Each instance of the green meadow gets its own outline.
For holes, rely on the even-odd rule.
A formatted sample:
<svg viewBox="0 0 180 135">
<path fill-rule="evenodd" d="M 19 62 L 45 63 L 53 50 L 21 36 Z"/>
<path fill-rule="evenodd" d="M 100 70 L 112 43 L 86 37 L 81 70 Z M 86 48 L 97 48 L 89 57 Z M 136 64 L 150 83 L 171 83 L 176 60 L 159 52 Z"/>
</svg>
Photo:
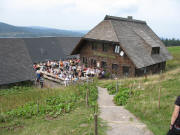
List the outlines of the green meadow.
<svg viewBox="0 0 180 135">
<path fill-rule="evenodd" d="M 52 135 L 50 134 L 57 135 L 94 135 L 94 112 L 98 113 L 97 104 L 97 99 L 98 95 L 97 90 L 96 83 L 87 84 L 85 83 L 80 85 L 79 84 L 72 86 L 53 89 L 43 88 L 45 89 L 39 89 L 35 87 L 30 87 L 26 86 L 22 87 L 13 87 L 9 89 L 1 90 L 0 93 L 0 107 L 1 111 L 0 116 L 0 134 L 3 135 Z M 98 131 L 100 135 L 104 135 L 104 133 L 106 128 L 104 123 L 99 119 L 98 124 Z M 89 96 L 88 100 L 89 106 L 86 106 L 86 95 L 88 89 Z"/>
<path fill-rule="evenodd" d="M 40 89 L 32 86 L 14 87 L 8 89 L 0 90 L 0 135 L 71 135 L 94 135 L 94 112 L 98 113 L 97 100 L 98 94 L 96 85 L 108 88 L 109 93 L 115 95 L 114 102 L 118 105 L 123 105 L 140 120 L 145 123 L 152 132 L 156 135 L 164 135 L 168 130 L 174 102 L 177 96 L 180 95 L 180 47 L 169 47 L 168 50 L 173 56 L 173 60 L 168 61 L 167 64 L 166 70 L 163 74 L 150 75 L 146 78 L 144 77 L 119 79 L 118 81 L 112 80 L 99 80 L 98 84 L 94 83 L 88 84 L 78 84 L 73 86 L 56 88 L 48 88 Z M 101 121 L 101 119 L 98 119 L 98 129 L 99 135 L 105 135 L 106 128 L 106 124 Z M 88 97 L 89 107 L 86 106 L 86 99 L 87 89 L 89 92 L 89 99 Z M 116 91 L 116 84 L 118 84 L 118 88 Z"/>
</svg>

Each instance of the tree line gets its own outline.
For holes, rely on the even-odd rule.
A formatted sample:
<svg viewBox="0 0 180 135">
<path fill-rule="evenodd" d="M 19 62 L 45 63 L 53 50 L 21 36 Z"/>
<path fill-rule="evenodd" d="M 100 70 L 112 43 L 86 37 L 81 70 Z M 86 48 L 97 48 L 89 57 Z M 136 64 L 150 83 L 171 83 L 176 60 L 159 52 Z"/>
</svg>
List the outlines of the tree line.
<svg viewBox="0 0 180 135">
<path fill-rule="evenodd" d="M 161 38 L 162 42 L 167 46 L 180 46 L 180 40 L 178 39 L 173 38 L 171 39 L 165 38 Z"/>
</svg>

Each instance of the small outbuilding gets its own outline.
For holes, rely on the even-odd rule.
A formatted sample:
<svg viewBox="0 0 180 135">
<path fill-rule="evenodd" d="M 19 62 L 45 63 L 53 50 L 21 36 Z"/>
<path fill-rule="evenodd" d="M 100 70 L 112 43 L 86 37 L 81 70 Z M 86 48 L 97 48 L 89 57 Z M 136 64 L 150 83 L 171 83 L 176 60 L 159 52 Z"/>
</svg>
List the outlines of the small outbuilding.
<svg viewBox="0 0 180 135">
<path fill-rule="evenodd" d="M 87 67 L 101 68 L 107 72 L 121 76 L 139 76 L 150 73 L 157 73 L 165 70 L 166 65 L 166 61 L 172 59 L 172 57 L 160 39 L 151 29 L 146 23 L 145 21 L 137 20 L 133 19 L 130 15 L 128 18 L 124 18 L 111 16 L 105 16 L 104 20 L 87 33 L 80 41 L 74 49 L 71 54 L 75 55 L 76 54 L 80 54 L 81 64 Z"/>
</svg>

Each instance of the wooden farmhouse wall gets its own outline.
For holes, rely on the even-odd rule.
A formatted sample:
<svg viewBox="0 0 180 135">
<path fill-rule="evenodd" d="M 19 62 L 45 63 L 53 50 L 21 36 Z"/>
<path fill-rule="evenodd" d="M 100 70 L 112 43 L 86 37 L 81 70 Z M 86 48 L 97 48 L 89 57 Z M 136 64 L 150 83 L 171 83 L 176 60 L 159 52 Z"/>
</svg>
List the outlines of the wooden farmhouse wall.
<svg viewBox="0 0 180 135">
<path fill-rule="evenodd" d="M 135 67 L 131 60 L 130 60 L 126 54 L 125 54 L 122 56 L 121 57 L 119 53 L 116 53 L 114 52 L 116 44 L 117 45 L 119 45 L 119 43 L 108 42 L 96 41 L 86 41 L 88 40 L 84 41 L 82 47 L 80 51 L 80 54 L 81 64 L 86 66 L 87 67 L 95 67 L 104 69 L 107 72 L 118 75 L 119 76 L 134 76 L 135 74 Z M 122 48 L 119 49 L 122 50 Z"/>
</svg>

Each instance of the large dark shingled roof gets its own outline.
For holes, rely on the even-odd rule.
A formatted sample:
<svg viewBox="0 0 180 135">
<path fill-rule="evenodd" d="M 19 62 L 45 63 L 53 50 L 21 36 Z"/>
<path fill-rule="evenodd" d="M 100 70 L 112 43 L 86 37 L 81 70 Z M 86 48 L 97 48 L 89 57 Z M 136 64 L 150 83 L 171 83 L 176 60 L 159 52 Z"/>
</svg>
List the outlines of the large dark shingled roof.
<svg viewBox="0 0 180 135">
<path fill-rule="evenodd" d="M 80 37 L 43 37 L 39 38 L 25 38 L 23 39 L 31 57 L 33 62 L 35 63 L 38 62 L 42 62 L 48 60 L 59 60 L 65 58 L 70 55 L 70 54 L 76 45 L 80 41 Z"/>
<path fill-rule="evenodd" d="M 118 43 L 120 43 L 120 45 L 124 50 L 137 68 L 140 68 L 152 65 L 158 63 L 163 62 L 167 60 L 172 59 L 172 57 L 167 50 L 165 46 L 160 39 L 150 28 L 146 23 L 145 21 L 135 20 L 130 17 L 129 18 L 125 18 L 110 16 L 106 16 L 102 22 L 101 22 L 96 26 L 82 38 L 82 39 L 72 52 L 71 54 L 78 54 L 82 45 L 84 39 L 85 40 L 94 39 L 92 40 L 108 41 Z M 148 50 L 152 47 L 160 47 L 160 54 L 158 55 L 151 55 L 150 51 Z"/>
<path fill-rule="evenodd" d="M 21 39 L 11 39 L 5 38 L 7 39 L 0 39 L 0 64 L 1 62 L 0 69 L 0 85 L 4 85 L 13 83 L 27 81 L 31 81 L 35 79 L 35 73 L 33 69 L 33 65 L 27 49 L 23 40 Z"/>
<path fill-rule="evenodd" d="M 46 61 L 47 60 L 59 60 L 63 58 L 65 58 L 70 55 L 70 54 L 76 45 L 80 40 L 80 37 L 42 37 L 40 38 L 0 38 L 0 60 L 1 64 L 0 69 L 0 85 L 8 84 L 13 83 L 31 80 L 35 80 L 35 73 L 33 69 L 33 63 Z"/>
</svg>

